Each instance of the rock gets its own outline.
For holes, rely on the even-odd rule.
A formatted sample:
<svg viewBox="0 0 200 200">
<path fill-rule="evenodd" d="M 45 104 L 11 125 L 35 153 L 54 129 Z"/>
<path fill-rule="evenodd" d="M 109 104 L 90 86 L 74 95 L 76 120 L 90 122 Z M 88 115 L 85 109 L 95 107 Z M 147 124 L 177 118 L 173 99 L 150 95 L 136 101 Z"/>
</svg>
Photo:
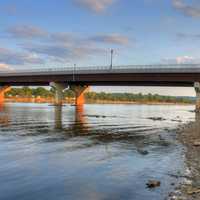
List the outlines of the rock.
<svg viewBox="0 0 200 200">
<path fill-rule="evenodd" d="M 173 119 L 170 121 L 177 122 L 182 122 L 182 120 L 174 119 Z"/>
<path fill-rule="evenodd" d="M 158 135 L 158 136 L 160 140 L 164 140 L 161 135 Z"/>
<path fill-rule="evenodd" d="M 152 188 L 159 187 L 161 183 L 160 181 L 154 180 L 149 180 L 147 184 L 146 182 L 146 184 L 148 188 Z"/>
<path fill-rule="evenodd" d="M 161 117 L 149 117 L 151 118 L 147 118 L 154 121 L 162 121 L 167 120 Z"/>
<path fill-rule="evenodd" d="M 193 146 L 200 146 L 200 141 L 195 141 L 193 144 Z"/>
<path fill-rule="evenodd" d="M 137 149 L 138 153 L 142 154 L 143 155 L 147 155 L 149 152 L 146 150 L 141 149 Z"/>
<path fill-rule="evenodd" d="M 187 190 L 187 194 L 190 195 L 196 194 L 200 193 L 200 188 L 190 188 Z"/>
<path fill-rule="evenodd" d="M 106 118 L 108 116 L 102 115 L 103 116 L 99 115 L 83 115 L 84 117 L 88 117 L 101 118 Z"/>
</svg>

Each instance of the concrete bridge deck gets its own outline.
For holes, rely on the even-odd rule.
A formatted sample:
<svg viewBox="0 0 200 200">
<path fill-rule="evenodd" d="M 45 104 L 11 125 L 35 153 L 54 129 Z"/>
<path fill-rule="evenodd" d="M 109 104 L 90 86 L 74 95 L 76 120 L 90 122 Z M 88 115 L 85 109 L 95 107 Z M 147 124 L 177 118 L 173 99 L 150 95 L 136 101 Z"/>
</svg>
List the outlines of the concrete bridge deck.
<svg viewBox="0 0 200 200">
<path fill-rule="evenodd" d="M 22 70 L 13 70 L 5 72 L 0 72 L 0 84 L 4 86 L 8 84 L 15 86 L 20 85 L 49 85 L 50 82 L 66 82 L 70 84 L 87 85 L 121 85 L 158 86 L 193 86 L 194 82 L 200 81 L 200 64 L 191 64 L 189 65 L 140 65 L 118 66 L 114 66 L 111 70 L 109 66 L 86 67 L 66 68 L 44 68 L 28 70 L 20 69 Z"/>
</svg>

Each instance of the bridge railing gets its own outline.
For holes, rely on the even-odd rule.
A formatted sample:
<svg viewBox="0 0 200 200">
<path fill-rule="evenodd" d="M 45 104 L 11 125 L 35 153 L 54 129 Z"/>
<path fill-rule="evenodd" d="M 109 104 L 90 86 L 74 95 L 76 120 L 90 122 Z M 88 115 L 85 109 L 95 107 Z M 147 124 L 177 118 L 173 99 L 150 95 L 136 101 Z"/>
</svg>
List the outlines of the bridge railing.
<svg viewBox="0 0 200 200">
<path fill-rule="evenodd" d="M 33 73 L 52 72 L 50 73 L 57 72 L 66 72 L 70 73 L 89 72 L 100 73 L 101 71 L 105 71 L 108 73 L 120 71 L 123 72 L 127 71 L 140 72 L 170 72 L 168 71 L 175 72 L 189 72 L 193 71 L 196 72 L 200 72 L 200 64 L 169 64 L 171 65 L 163 64 L 158 64 L 154 65 L 130 65 L 112 66 L 112 68 L 109 66 L 96 66 L 78 67 L 80 66 L 72 67 L 49 67 L 26 69 L 14 69 L 6 71 L 0 71 L 0 74 L 8 74 Z"/>
</svg>

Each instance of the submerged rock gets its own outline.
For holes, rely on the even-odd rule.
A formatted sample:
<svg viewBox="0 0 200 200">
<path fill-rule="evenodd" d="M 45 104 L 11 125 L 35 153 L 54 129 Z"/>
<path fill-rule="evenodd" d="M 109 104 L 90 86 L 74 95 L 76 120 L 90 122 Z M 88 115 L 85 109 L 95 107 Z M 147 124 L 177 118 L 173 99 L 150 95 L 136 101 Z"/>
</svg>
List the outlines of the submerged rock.
<svg viewBox="0 0 200 200">
<path fill-rule="evenodd" d="M 154 121 L 162 121 L 167 120 L 161 117 L 149 117 L 151 118 L 147 118 Z"/>
<path fill-rule="evenodd" d="M 98 115 L 82 115 L 85 117 L 90 117 L 99 118 L 103 116 Z"/>
<path fill-rule="evenodd" d="M 147 184 L 146 182 L 146 184 L 148 188 L 152 188 L 159 187 L 161 184 L 161 182 L 156 180 L 149 180 Z"/>
<path fill-rule="evenodd" d="M 138 153 L 143 154 L 141 155 L 146 155 L 150 153 L 146 150 L 141 149 L 137 149 Z"/>
<path fill-rule="evenodd" d="M 83 115 L 84 117 L 88 117 L 99 118 L 104 118 L 109 117 L 111 116 L 99 115 Z"/>
<path fill-rule="evenodd" d="M 173 119 L 170 121 L 176 122 L 180 122 L 181 124 L 182 120 L 177 119 Z"/>
</svg>

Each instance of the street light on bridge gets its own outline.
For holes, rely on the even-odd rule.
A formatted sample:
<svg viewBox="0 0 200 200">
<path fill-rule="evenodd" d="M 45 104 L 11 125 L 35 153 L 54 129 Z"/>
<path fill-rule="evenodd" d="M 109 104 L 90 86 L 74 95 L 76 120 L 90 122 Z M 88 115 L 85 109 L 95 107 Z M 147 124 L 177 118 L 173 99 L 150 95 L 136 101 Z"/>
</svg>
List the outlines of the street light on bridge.
<svg viewBox="0 0 200 200">
<path fill-rule="evenodd" d="M 115 50 L 111 49 L 111 59 L 110 70 L 112 70 L 113 64 L 113 55 L 114 51 Z"/>
<path fill-rule="evenodd" d="M 76 68 L 76 64 L 74 64 L 73 71 L 73 81 L 75 81 L 75 74 Z"/>
</svg>

